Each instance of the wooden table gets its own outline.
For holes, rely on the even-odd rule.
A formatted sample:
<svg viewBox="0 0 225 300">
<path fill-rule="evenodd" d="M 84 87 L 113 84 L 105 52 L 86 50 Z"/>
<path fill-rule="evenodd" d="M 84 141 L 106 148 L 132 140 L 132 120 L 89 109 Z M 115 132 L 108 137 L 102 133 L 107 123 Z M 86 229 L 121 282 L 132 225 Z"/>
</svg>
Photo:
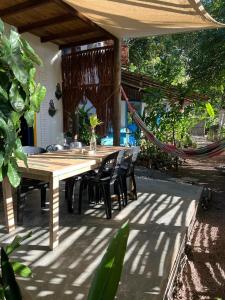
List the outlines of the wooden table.
<svg viewBox="0 0 225 300">
<path fill-rule="evenodd" d="M 68 178 L 72 177 L 97 168 L 103 159 L 109 154 L 121 149 L 121 147 L 98 147 L 97 152 L 93 154 L 91 154 L 86 150 L 75 149 L 51 153 L 45 153 L 28 157 L 28 169 L 24 166 L 23 162 L 19 161 L 19 169 L 23 177 L 49 182 L 49 187 L 50 191 L 49 196 L 49 203 L 50 217 L 49 221 L 50 241 L 50 249 L 53 249 L 58 246 L 59 240 L 58 232 L 59 226 L 59 181 Z M 12 190 L 7 178 L 5 178 L 3 182 L 3 189 L 4 207 L 7 231 L 12 232 L 15 228 L 14 212 L 13 207 Z"/>
</svg>

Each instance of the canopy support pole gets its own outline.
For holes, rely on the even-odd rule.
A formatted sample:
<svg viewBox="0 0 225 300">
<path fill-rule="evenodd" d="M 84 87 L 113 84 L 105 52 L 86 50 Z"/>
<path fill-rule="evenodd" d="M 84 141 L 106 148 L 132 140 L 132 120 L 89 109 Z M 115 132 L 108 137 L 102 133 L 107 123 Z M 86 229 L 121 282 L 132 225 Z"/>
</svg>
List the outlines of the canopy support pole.
<svg viewBox="0 0 225 300">
<path fill-rule="evenodd" d="M 113 145 L 115 146 L 119 146 L 120 144 L 120 137 L 121 117 L 121 93 L 120 89 L 121 83 L 121 40 L 119 39 L 115 39 L 114 42 L 114 96 L 113 117 Z"/>
</svg>

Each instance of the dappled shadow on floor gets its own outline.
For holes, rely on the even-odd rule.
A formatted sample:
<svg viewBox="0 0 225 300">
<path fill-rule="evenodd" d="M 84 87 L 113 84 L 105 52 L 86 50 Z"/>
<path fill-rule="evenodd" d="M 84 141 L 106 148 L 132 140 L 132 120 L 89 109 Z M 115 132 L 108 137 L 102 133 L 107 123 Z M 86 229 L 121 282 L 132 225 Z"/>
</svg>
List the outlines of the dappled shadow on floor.
<svg viewBox="0 0 225 300">
<path fill-rule="evenodd" d="M 182 168 L 177 175 L 182 178 L 183 175 L 197 178 L 199 183 L 204 185 L 212 189 L 212 200 L 208 211 L 199 210 L 193 229 L 191 236 L 191 253 L 188 257 L 188 260 L 182 272 L 179 276 L 177 291 L 174 299 L 180 299 L 184 300 L 195 299 L 214 299 L 218 298 L 225 299 L 225 237 L 225 176 L 218 172 L 214 167 L 225 161 L 224 156 L 202 162 L 194 163 L 190 162 L 189 166 Z"/>
<path fill-rule="evenodd" d="M 119 212 L 115 202 L 114 207 L 113 218 L 106 221 L 103 207 L 86 207 L 82 216 L 75 214 L 68 214 L 62 192 L 60 196 L 60 246 L 53 251 L 48 251 L 48 210 L 41 211 L 37 193 L 30 196 L 26 206 L 24 226 L 16 228 L 18 233 L 25 234 L 28 230 L 32 230 L 33 234 L 30 240 L 17 251 L 13 257 L 29 264 L 33 271 L 34 275 L 32 279 L 19 279 L 20 283 L 34 299 L 86 299 L 91 280 L 94 272 L 99 263 L 110 240 L 117 229 L 126 221 L 130 220 L 130 234 L 122 277 L 117 299 L 162 299 L 162 294 L 166 286 L 170 270 L 179 248 L 182 239 L 193 214 L 196 202 L 200 195 L 201 189 L 188 185 L 149 179 L 138 178 L 138 200 L 129 202 L 128 206 Z M 5 235 L 0 230 L 0 241 L 3 245 L 9 241 L 12 235 Z"/>
</svg>

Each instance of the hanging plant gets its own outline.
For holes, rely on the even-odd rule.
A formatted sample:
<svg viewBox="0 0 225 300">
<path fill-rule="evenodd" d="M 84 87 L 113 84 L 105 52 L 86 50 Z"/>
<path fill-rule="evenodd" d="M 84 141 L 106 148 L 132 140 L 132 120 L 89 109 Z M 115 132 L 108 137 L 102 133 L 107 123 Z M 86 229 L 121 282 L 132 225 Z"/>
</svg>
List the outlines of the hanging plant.
<svg viewBox="0 0 225 300">
<path fill-rule="evenodd" d="M 40 59 L 36 54 L 27 41 L 20 37 L 16 30 L 12 28 L 8 38 L 4 33 L 4 23 L 0 19 L 0 182 L 7 176 L 12 186 L 17 187 L 20 183 L 20 177 L 18 170 L 17 160 L 23 160 L 27 166 L 27 159 L 26 155 L 23 151 L 20 138 L 20 121 L 21 117 L 24 117 L 29 127 L 33 127 L 35 112 L 39 112 L 40 105 L 44 98 L 47 90 L 40 84 L 35 82 L 36 65 L 41 65 L 42 63 Z"/>
</svg>

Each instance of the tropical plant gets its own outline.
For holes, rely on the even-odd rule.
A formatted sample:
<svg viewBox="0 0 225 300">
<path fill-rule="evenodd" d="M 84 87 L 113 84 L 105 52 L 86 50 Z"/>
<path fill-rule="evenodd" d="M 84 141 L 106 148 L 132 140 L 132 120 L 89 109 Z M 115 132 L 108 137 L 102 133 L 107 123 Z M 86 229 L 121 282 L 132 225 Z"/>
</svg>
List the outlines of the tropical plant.
<svg viewBox="0 0 225 300">
<path fill-rule="evenodd" d="M 123 266 L 124 257 L 126 252 L 127 242 L 129 234 L 129 226 L 126 222 L 118 231 L 111 241 L 101 262 L 97 269 L 90 288 L 88 296 L 88 300 L 99 300 L 101 299 L 114 300 L 118 287 L 120 279 Z"/>
<path fill-rule="evenodd" d="M 20 177 L 18 170 L 17 160 L 23 160 L 27 166 L 27 158 L 22 148 L 20 137 L 20 119 L 24 117 L 29 127 L 33 127 L 35 113 L 39 111 L 40 105 L 46 94 L 46 89 L 40 84 L 35 82 L 36 65 L 41 65 L 42 63 L 40 59 L 36 54 L 27 41 L 22 38 L 15 29 L 12 29 L 8 38 L 4 33 L 4 24 L 0 19 L 0 181 L 3 181 L 4 177 L 8 177 L 10 182 L 13 187 L 17 187 L 20 183 Z"/>
<path fill-rule="evenodd" d="M 103 124 L 103 122 L 99 120 L 96 114 L 92 114 L 89 118 L 90 125 L 92 129 L 94 129 L 98 126 L 102 124 Z"/>
<path fill-rule="evenodd" d="M 15 274 L 25 278 L 31 277 L 32 273 L 31 269 L 23 264 L 17 261 L 12 261 L 9 257 L 21 244 L 23 241 L 31 237 L 32 233 L 30 231 L 25 237 L 16 236 L 12 242 L 4 248 L 3 246 L 1 249 L 1 260 L 0 291 L 0 300 L 22 300 L 22 297 L 20 289 L 15 277 Z"/>
<path fill-rule="evenodd" d="M 86 109 L 86 105 L 84 104 L 83 106 L 79 108 L 79 140 L 86 145 L 89 144 L 90 139 L 91 135 L 89 122 L 89 118 L 88 115 L 89 111 L 90 110 Z"/>
</svg>

